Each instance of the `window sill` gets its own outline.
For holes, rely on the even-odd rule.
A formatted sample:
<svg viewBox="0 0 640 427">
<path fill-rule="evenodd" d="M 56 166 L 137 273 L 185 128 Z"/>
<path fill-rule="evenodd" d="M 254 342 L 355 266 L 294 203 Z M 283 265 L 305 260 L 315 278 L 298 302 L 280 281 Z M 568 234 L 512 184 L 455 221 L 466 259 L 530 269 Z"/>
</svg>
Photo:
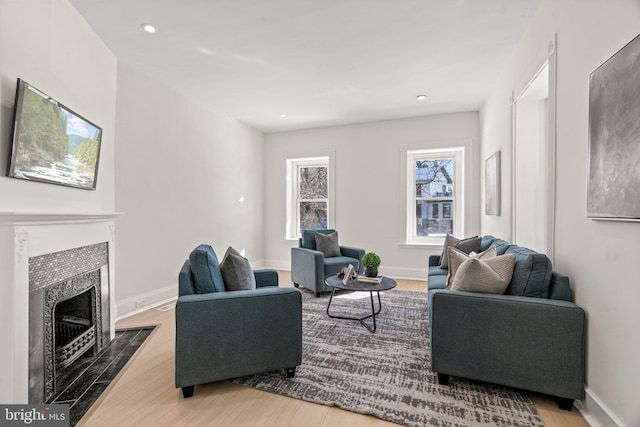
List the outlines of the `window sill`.
<svg viewBox="0 0 640 427">
<path fill-rule="evenodd" d="M 431 242 L 402 242 L 398 244 L 400 247 L 413 248 L 433 248 L 437 247 L 442 248 L 444 243 L 443 242 L 439 243 Z"/>
</svg>

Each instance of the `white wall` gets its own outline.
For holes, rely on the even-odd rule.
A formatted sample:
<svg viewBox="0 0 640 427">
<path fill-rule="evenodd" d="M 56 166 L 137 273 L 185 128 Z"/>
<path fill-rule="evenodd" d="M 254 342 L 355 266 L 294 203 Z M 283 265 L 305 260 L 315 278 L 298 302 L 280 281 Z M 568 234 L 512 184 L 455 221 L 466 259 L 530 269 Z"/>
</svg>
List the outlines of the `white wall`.
<svg viewBox="0 0 640 427">
<path fill-rule="evenodd" d="M 97 212 L 112 212 L 114 207 L 114 140 L 115 118 L 116 59 L 73 7 L 65 0 L 16 1 L 0 0 L 0 195 L 0 211 Z M 42 183 L 25 181 L 6 177 L 16 85 L 18 76 L 103 128 L 101 152 L 96 191 L 90 191 Z"/>
<path fill-rule="evenodd" d="M 335 151 L 336 183 L 335 227 L 339 232 L 339 242 L 378 253 L 382 257 L 381 274 L 426 279 L 427 255 L 441 253 L 441 246 L 413 247 L 404 245 L 405 185 L 406 173 L 402 166 L 402 148 L 435 148 L 467 141 L 467 166 L 465 180 L 467 187 L 466 234 L 476 234 L 479 230 L 479 125 L 477 112 L 470 112 L 397 120 L 269 134 L 265 138 L 265 253 L 267 266 L 290 269 L 290 248 L 297 246 L 297 241 L 285 240 L 285 170 L 284 159 L 288 156 L 307 156 L 330 150 Z"/>
<path fill-rule="evenodd" d="M 254 267 L 262 265 L 263 253 L 262 200 L 263 134 L 226 116 L 210 111 L 183 95 L 121 62 L 118 66 L 116 155 L 116 210 L 125 213 L 117 222 L 116 235 L 118 248 L 116 262 L 118 272 L 117 293 L 119 316 L 136 308 L 136 304 L 145 305 L 176 295 L 178 272 L 192 249 L 200 243 L 211 244 L 220 260 L 229 245 L 243 251 Z"/>
<path fill-rule="evenodd" d="M 579 0 L 545 0 L 514 55 L 511 63 L 488 98 L 481 112 L 483 159 L 498 149 L 503 150 L 503 215 L 499 217 L 482 216 L 482 232 L 507 236 L 510 228 L 510 94 L 527 80 L 541 66 L 551 40 L 557 35 L 557 145 L 555 270 L 570 276 L 576 301 L 587 312 L 587 365 L 585 410 L 593 425 L 640 426 L 640 370 L 637 363 L 640 357 L 640 311 L 637 307 L 640 296 L 640 266 L 637 249 L 640 233 L 640 223 L 594 221 L 586 219 L 586 190 L 588 139 L 588 75 L 638 34 L 640 26 L 640 3 L 634 0 L 587 1 Z"/>
<path fill-rule="evenodd" d="M 64 0 L 17 1 L 0 0 L 0 212 L 71 213 L 83 213 L 112 212 L 114 208 L 114 158 L 115 98 L 117 63 L 115 58 L 70 4 Z M 17 77 L 22 78 L 103 128 L 100 164 L 96 191 L 91 191 L 15 179 L 6 177 Z M 23 395 L 14 393 L 16 387 L 26 390 L 26 384 L 18 382 L 25 377 L 25 370 L 15 371 L 14 366 L 27 366 L 25 360 L 13 356 L 24 348 L 18 344 L 24 341 L 24 333 L 19 336 L 12 333 L 27 321 L 22 314 L 16 315 L 15 310 L 20 310 L 25 306 L 17 303 L 24 300 L 27 288 L 14 292 L 12 284 L 17 274 L 14 270 L 14 257 L 21 257 L 15 252 L 13 224 L 0 222 L 0 270 L 3 280 L 0 290 L 0 341 L 4 343 L 0 355 L 0 403 L 24 403 Z"/>
</svg>

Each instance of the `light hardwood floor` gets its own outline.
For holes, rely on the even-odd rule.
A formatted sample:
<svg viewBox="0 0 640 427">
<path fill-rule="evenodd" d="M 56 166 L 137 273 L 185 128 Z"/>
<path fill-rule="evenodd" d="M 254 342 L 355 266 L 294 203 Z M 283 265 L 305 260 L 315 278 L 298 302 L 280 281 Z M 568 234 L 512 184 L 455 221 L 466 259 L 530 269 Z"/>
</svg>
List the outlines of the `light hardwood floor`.
<svg viewBox="0 0 640 427">
<path fill-rule="evenodd" d="M 397 425 L 369 416 L 356 414 L 333 407 L 322 406 L 245 387 L 226 381 L 197 386 L 193 397 L 185 400 L 174 384 L 174 351 L 175 329 L 174 310 L 160 311 L 155 307 L 143 312 L 118 321 L 117 328 L 123 328 L 150 325 L 158 325 L 152 334 L 98 400 L 80 421 L 79 426 L 226 426 L 303 426 L 338 427 L 393 426 Z M 559 410 L 554 400 L 547 396 L 531 394 L 532 399 L 547 427 L 584 427 L 589 425 L 575 408 L 570 412 Z M 397 280 L 399 290 L 426 292 L 426 281 Z M 280 286 L 292 286 L 288 272 L 280 271 Z"/>
</svg>

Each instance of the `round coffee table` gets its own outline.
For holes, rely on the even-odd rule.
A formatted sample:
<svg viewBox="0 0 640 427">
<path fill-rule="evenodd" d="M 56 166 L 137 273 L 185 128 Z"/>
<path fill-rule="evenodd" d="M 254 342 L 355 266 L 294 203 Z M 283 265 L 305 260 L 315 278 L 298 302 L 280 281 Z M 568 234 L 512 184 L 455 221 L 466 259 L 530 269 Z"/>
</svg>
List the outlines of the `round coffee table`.
<svg viewBox="0 0 640 427">
<path fill-rule="evenodd" d="M 392 279 L 383 276 L 380 283 L 372 283 L 360 282 L 355 279 L 350 279 L 345 285 L 340 277 L 336 275 L 328 277 L 325 281 L 325 284 L 333 289 L 332 291 L 326 312 L 329 317 L 334 318 L 352 320 L 357 320 L 371 332 L 375 334 L 376 328 L 376 316 L 381 312 L 381 305 L 380 292 L 394 288 L 398 284 Z M 372 314 L 360 318 L 347 316 L 333 315 L 330 312 L 331 303 L 334 295 L 337 289 L 352 291 L 364 291 L 370 293 Z M 373 292 L 377 292 L 378 308 L 376 312 L 374 304 Z M 373 320 L 373 326 L 371 326 L 364 321 L 370 318 Z"/>
</svg>

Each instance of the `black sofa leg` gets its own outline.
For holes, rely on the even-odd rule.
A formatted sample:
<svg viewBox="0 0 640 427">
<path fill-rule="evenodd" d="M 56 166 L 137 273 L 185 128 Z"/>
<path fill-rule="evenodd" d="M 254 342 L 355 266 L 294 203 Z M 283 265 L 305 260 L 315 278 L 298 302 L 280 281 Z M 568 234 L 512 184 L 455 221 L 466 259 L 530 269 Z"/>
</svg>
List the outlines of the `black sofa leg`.
<svg viewBox="0 0 640 427">
<path fill-rule="evenodd" d="M 194 390 L 194 386 L 188 386 L 186 387 L 182 387 L 182 391 L 184 399 L 185 398 L 189 398 L 193 396 Z"/>
<path fill-rule="evenodd" d="M 440 373 L 437 373 L 438 381 L 440 385 L 448 385 L 449 383 L 449 375 Z"/>
<path fill-rule="evenodd" d="M 565 398 L 559 398 L 558 401 L 559 408 L 562 410 L 571 411 L 573 407 L 574 401 L 573 399 Z"/>
<path fill-rule="evenodd" d="M 285 369 L 286 377 L 289 378 L 293 378 L 295 375 L 296 368 L 295 367 L 293 368 L 287 368 Z"/>
</svg>

